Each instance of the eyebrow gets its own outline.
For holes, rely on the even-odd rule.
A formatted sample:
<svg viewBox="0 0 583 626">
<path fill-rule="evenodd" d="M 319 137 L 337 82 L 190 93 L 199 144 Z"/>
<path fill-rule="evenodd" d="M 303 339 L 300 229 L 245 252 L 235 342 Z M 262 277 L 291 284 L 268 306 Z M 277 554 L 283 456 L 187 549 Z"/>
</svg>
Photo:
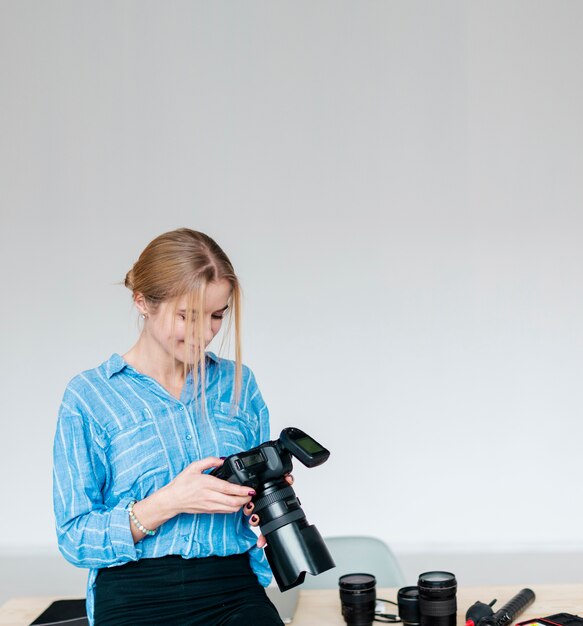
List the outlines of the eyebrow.
<svg viewBox="0 0 583 626">
<path fill-rule="evenodd" d="M 227 305 L 226 305 L 222 308 L 212 312 L 212 313 L 225 312 L 229 307 L 228 303 Z M 178 312 L 176 313 L 183 314 L 181 313 L 186 313 L 186 309 L 180 309 L 176 311 Z M 198 312 L 194 310 L 191 312 L 196 313 Z"/>
</svg>

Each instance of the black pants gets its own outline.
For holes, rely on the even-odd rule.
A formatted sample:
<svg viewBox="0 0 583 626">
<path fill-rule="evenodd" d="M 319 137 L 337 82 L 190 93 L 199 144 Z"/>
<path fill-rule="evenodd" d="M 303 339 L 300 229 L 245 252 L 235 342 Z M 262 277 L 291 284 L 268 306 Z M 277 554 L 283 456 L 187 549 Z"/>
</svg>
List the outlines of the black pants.
<svg viewBox="0 0 583 626">
<path fill-rule="evenodd" d="M 233 556 L 184 559 L 180 556 L 169 556 L 153 559 L 143 559 L 120 566 L 100 570 L 96 578 L 94 619 L 97 626 L 281 626 L 282 622 L 275 608 L 268 598 L 250 567 L 247 553 Z"/>
</svg>

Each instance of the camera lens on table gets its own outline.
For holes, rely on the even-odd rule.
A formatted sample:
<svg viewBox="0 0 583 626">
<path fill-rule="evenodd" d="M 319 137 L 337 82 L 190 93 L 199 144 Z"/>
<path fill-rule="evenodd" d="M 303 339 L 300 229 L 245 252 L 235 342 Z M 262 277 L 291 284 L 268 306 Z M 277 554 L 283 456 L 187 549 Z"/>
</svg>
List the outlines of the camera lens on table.
<svg viewBox="0 0 583 626">
<path fill-rule="evenodd" d="M 421 626 L 456 626 L 457 601 L 456 600 L 457 582 L 453 573 L 441 571 L 431 571 L 420 575 L 418 581 L 420 622 Z"/>
<path fill-rule="evenodd" d="M 398 590 L 397 598 L 398 610 L 398 614 L 400 619 L 405 626 L 419 626 L 420 621 L 419 608 L 419 591 L 417 586 L 407 586 Z"/>
<path fill-rule="evenodd" d="M 347 625 L 350 626 L 372 626 L 375 616 L 376 594 L 376 579 L 373 575 L 364 573 L 352 573 L 341 576 L 339 580 L 339 590 L 342 608 L 342 614 Z"/>
</svg>

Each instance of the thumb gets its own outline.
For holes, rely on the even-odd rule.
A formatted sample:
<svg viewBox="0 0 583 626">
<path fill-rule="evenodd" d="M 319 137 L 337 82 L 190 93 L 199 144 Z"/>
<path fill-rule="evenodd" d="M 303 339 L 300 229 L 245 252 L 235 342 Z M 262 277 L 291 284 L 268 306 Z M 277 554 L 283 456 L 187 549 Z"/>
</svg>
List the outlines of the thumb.
<svg viewBox="0 0 583 626">
<path fill-rule="evenodd" d="M 194 462 L 190 464 L 190 468 L 194 471 L 201 473 L 208 469 L 222 466 L 224 461 L 217 457 L 208 457 Z"/>
</svg>

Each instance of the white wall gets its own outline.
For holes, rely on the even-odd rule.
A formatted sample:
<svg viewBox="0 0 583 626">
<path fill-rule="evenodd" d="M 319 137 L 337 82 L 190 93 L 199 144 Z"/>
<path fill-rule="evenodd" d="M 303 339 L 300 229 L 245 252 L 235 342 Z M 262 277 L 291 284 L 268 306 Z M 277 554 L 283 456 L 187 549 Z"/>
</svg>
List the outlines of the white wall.
<svg viewBox="0 0 583 626">
<path fill-rule="evenodd" d="M 583 4 L 575 1 L 377 1 L 115 2 L 3 0 L 0 4 L 0 256 L 2 275 L 0 394 L 2 498 L 0 551 L 55 551 L 51 497 L 51 444 L 59 402 L 70 376 L 132 346 L 137 330 L 128 292 L 118 284 L 151 237 L 182 225 L 212 234 L 232 257 L 245 289 L 245 361 L 254 369 L 272 411 L 273 434 L 286 424 L 302 427 L 331 449 L 331 460 L 319 470 L 296 469 L 296 488 L 309 518 L 325 534 L 370 533 L 385 539 L 400 553 L 557 552 L 581 548 L 579 481 L 583 399 L 582 181 L 583 85 L 581 78 Z"/>
</svg>

